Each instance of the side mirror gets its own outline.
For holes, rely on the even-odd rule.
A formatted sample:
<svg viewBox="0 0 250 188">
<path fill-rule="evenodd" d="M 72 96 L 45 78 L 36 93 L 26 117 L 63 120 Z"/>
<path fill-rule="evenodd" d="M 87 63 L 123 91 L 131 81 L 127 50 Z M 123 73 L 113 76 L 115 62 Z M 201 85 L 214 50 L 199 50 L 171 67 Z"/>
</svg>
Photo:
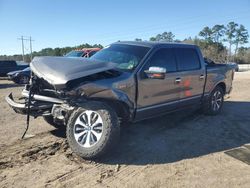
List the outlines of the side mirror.
<svg viewBox="0 0 250 188">
<path fill-rule="evenodd" d="M 166 68 L 160 67 L 149 67 L 149 70 L 147 70 L 143 71 L 145 72 L 148 78 L 157 79 L 164 79 L 165 77 L 166 72 Z"/>
</svg>

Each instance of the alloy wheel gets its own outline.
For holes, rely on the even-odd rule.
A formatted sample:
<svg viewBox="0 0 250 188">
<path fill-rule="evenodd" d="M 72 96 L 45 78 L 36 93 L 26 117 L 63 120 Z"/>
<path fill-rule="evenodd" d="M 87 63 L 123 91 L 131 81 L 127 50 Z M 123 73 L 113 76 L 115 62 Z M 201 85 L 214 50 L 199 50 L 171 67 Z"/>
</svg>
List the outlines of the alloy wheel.
<svg viewBox="0 0 250 188">
<path fill-rule="evenodd" d="M 87 110 L 78 116 L 74 125 L 74 136 L 77 143 L 81 146 L 85 148 L 89 148 L 96 144 L 100 139 L 102 135 L 103 129 L 103 121 L 101 117 L 97 112 L 89 110 Z"/>
<path fill-rule="evenodd" d="M 212 107 L 213 111 L 218 111 L 221 107 L 223 101 L 223 97 L 222 93 L 218 90 L 216 91 L 215 91 L 212 97 Z"/>
</svg>

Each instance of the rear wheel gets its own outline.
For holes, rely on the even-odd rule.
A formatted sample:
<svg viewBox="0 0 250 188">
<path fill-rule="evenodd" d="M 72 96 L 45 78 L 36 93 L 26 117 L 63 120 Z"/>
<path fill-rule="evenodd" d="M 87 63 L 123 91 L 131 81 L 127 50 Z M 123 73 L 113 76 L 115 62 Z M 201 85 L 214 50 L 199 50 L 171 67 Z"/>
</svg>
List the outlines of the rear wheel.
<svg viewBox="0 0 250 188">
<path fill-rule="evenodd" d="M 78 108 L 72 113 L 67 125 L 67 137 L 69 145 L 73 152 L 82 157 L 87 159 L 91 159 L 96 158 L 106 153 L 113 148 L 118 141 L 120 134 L 120 127 L 118 119 L 116 114 L 113 110 L 103 103 L 99 102 L 89 102 Z"/>
<path fill-rule="evenodd" d="M 222 88 L 218 86 L 212 91 L 212 92 L 209 97 L 205 105 L 204 106 L 205 113 L 209 115 L 217 115 L 221 111 L 224 101 L 224 92 Z"/>
</svg>

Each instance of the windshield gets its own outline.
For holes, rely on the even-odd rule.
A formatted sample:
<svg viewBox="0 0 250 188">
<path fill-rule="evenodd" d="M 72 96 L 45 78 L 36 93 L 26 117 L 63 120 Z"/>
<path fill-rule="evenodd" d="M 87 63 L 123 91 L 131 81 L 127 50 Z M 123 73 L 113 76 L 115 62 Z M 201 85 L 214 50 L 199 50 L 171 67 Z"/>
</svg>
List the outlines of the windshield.
<svg viewBox="0 0 250 188">
<path fill-rule="evenodd" d="M 64 56 L 68 57 L 82 57 L 84 53 L 83 51 L 71 51 Z"/>
<path fill-rule="evenodd" d="M 17 64 L 18 65 L 28 65 L 28 63 L 23 61 L 18 61 L 16 62 Z M 16 61 L 12 61 L 13 62 L 14 62 Z"/>
<path fill-rule="evenodd" d="M 149 50 L 151 48 L 140 46 L 129 45 L 123 44 L 114 44 L 109 46 L 108 46 L 103 49 L 92 56 L 90 59 L 102 61 L 107 62 L 112 62 L 118 64 L 117 67 L 117 68 L 127 70 L 133 70 L 139 63 Z"/>
<path fill-rule="evenodd" d="M 26 67 L 28 68 L 23 69 L 23 71 L 30 71 L 30 67 Z"/>
</svg>

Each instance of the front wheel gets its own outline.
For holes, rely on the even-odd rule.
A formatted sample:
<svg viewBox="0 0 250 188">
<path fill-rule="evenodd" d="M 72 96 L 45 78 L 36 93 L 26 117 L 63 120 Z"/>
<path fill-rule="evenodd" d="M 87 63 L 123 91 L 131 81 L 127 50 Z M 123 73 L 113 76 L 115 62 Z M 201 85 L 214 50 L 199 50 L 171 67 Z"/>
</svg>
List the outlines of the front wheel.
<svg viewBox="0 0 250 188">
<path fill-rule="evenodd" d="M 29 83 L 30 77 L 25 75 L 21 75 L 18 79 L 18 83 L 21 84 L 28 84 Z"/>
<path fill-rule="evenodd" d="M 69 145 L 73 152 L 82 157 L 87 159 L 91 159 L 96 158 L 108 152 L 118 141 L 120 134 L 120 127 L 118 119 L 116 113 L 108 106 L 103 103 L 99 102 L 91 102 L 84 104 L 76 109 L 71 115 L 68 122 L 67 127 L 67 138 Z"/>
<path fill-rule="evenodd" d="M 212 92 L 208 98 L 208 99 L 205 105 L 204 106 L 205 113 L 209 115 L 216 115 L 221 111 L 224 101 L 224 93 L 222 88 L 218 86 L 217 86 Z"/>
</svg>

